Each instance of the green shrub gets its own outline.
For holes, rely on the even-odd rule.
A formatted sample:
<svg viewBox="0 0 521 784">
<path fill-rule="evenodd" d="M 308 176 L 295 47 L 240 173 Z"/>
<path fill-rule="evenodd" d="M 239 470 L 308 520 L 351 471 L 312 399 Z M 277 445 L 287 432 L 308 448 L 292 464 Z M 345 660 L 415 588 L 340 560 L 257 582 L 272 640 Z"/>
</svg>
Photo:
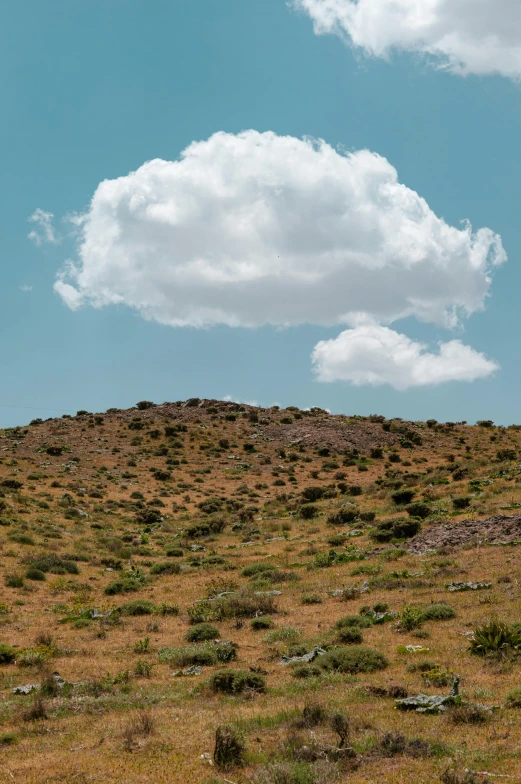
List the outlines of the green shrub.
<svg viewBox="0 0 521 784">
<path fill-rule="evenodd" d="M 0 665 L 10 664 L 15 660 L 16 656 L 16 649 L 9 645 L 5 643 L 0 643 Z"/>
<path fill-rule="evenodd" d="M 166 555 L 169 557 L 183 557 L 184 553 L 183 549 L 179 547 L 173 547 L 166 550 Z"/>
<path fill-rule="evenodd" d="M 178 648 L 166 648 L 159 651 L 158 656 L 159 661 L 178 667 L 187 667 L 196 665 L 205 666 L 211 666 L 217 664 L 218 660 L 215 650 L 207 645 L 198 645 L 191 647 L 187 646 Z"/>
<path fill-rule="evenodd" d="M 104 592 L 107 595 L 118 595 L 124 593 L 137 591 L 142 588 L 142 581 L 129 577 L 118 579 L 111 582 L 105 587 Z"/>
<path fill-rule="evenodd" d="M 162 562 L 153 565 L 150 569 L 150 575 L 174 574 L 178 574 L 181 572 L 181 568 L 179 564 L 175 563 L 166 562 Z"/>
<path fill-rule="evenodd" d="M 403 505 L 410 504 L 415 495 L 415 491 L 408 489 L 405 489 L 396 491 L 392 495 L 392 499 L 395 504 L 399 505 Z"/>
<path fill-rule="evenodd" d="M 453 618 L 456 616 L 455 610 L 449 605 L 442 603 L 433 603 L 422 609 L 422 617 L 424 621 L 435 620 L 445 620 Z"/>
<path fill-rule="evenodd" d="M 325 489 L 321 486 L 309 486 L 302 491 L 302 497 L 305 502 L 315 502 L 323 498 Z"/>
<path fill-rule="evenodd" d="M 388 662 L 385 656 L 378 651 L 367 646 L 361 645 L 354 645 L 347 647 L 339 647 L 331 649 L 324 655 L 317 658 L 316 663 L 323 669 L 327 671 L 337 671 L 347 673 L 351 673 L 372 672 L 384 669 L 388 666 Z"/>
<path fill-rule="evenodd" d="M 261 674 L 245 671 L 228 669 L 216 672 L 211 678 L 209 684 L 211 689 L 216 693 L 239 694 L 246 690 L 252 690 L 258 692 L 264 692 L 266 689 L 266 680 Z"/>
<path fill-rule="evenodd" d="M 344 644 L 361 644 L 363 640 L 362 632 L 360 628 L 355 626 L 340 627 L 337 633 L 337 637 L 340 642 Z"/>
<path fill-rule="evenodd" d="M 21 575 L 13 574 L 6 574 L 4 580 L 6 587 L 15 588 L 24 588 L 24 580 Z"/>
<path fill-rule="evenodd" d="M 416 502 L 407 506 L 406 509 L 407 513 L 412 517 L 416 517 L 422 519 L 422 520 L 426 518 L 431 514 L 431 510 L 430 506 L 424 503 L 420 502 Z"/>
<path fill-rule="evenodd" d="M 62 558 L 53 554 L 40 556 L 31 562 L 31 567 L 39 570 L 45 573 L 62 574 L 79 574 L 79 569 L 75 562 L 69 559 Z"/>
<path fill-rule="evenodd" d="M 471 502 L 471 498 L 467 496 L 463 497 L 459 497 L 452 499 L 452 503 L 455 510 L 461 510 L 465 509 L 469 507 Z"/>
<path fill-rule="evenodd" d="M 309 504 L 304 504 L 299 507 L 299 514 L 303 519 L 308 520 L 316 518 L 319 513 L 319 509 L 315 504 L 307 503 Z"/>
<path fill-rule="evenodd" d="M 220 634 L 219 630 L 214 626 L 208 623 L 200 623 L 190 628 L 186 635 L 187 642 L 199 642 L 217 639 L 219 638 Z"/>
<path fill-rule="evenodd" d="M 322 599 L 319 595 L 315 594 L 304 594 L 301 599 L 301 603 L 304 605 L 309 605 L 320 604 L 322 603 Z"/>
<path fill-rule="evenodd" d="M 242 576 L 249 577 L 256 576 L 263 573 L 268 571 L 272 571 L 276 568 L 274 564 L 258 563 L 253 563 L 243 568 L 241 572 Z"/>
<path fill-rule="evenodd" d="M 272 619 L 268 617 L 264 617 L 260 616 L 262 617 L 257 617 L 252 619 L 250 623 L 252 630 L 257 631 L 269 629 L 273 624 Z"/>
<path fill-rule="evenodd" d="M 126 603 L 120 606 L 119 609 L 122 615 L 131 616 L 144 616 L 153 614 L 157 612 L 157 608 L 155 604 L 149 601 L 137 599 Z"/>
<path fill-rule="evenodd" d="M 45 581 L 46 577 L 45 573 L 41 570 L 34 567 L 29 567 L 26 572 L 25 575 L 26 578 L 36 581 Z"/>
<path fill-rule="evenodd" d="M 168 604 L 163 602 L 159 605 L 158 609 L 158 613 L 164 616 L 169 615 L 179 615 L 180 610 L 178 605 L 174 603 L 175 604 Z"/>
<path fill-rule="evenodd" d="M 369 615 L 362 615 L 355 615 L 345 616 L 339 619 L 335 624 L 335 628 L 339 629 L 348 628 L 367 628 L 372 627 L 373 623 Z"/>
<path fill-rule="evenodd" d="M 358 516 L 358 512 L 355 510 L 347 508 L 341 508 L 335 513 L 330 514 L 327 520 L 328 524 L 333 525 L 344 525 L 352 523 L 356 520 Z"/>
<path fill-rule="evenodd" d="M 388 542 L 394 539 L 401 539 L 410 538 L 418 533 L 421 529 L 420 521 L 403 518 L 399 518 L 380 522 L 371 533 L 371 537 L 378 542 Z"/>
</svg>

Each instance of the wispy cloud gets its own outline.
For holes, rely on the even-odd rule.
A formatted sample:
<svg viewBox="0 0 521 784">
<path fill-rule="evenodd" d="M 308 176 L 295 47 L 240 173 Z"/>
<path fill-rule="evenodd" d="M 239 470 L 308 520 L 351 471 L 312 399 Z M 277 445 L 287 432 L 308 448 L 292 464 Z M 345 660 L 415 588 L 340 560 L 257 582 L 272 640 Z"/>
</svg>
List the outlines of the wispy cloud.
<svg viewBox="0 0 521 784">
<path fill-rule="evenodd" d="M 54 244 L 57 242 L 57 238 L 53 223 L 54 214 L 37 208 L 27 220 L 35 225 L 28 235 L 28 238 L 34 242 L 38 246 L 48 243 Z"/>
</svg>

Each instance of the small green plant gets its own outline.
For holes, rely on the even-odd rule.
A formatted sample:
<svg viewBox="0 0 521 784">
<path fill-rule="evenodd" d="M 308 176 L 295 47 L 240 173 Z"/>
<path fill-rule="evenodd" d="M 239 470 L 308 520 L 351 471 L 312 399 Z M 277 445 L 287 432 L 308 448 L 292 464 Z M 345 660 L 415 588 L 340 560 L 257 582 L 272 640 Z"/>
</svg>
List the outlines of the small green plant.
<svg viewBox="0 0 521 784">
<path fill-rule="evenodd" d="M 400 615 L 400 627 L 406 631 L 411 631 L 420 627 L 424 619 L 422 612 L 419 608 L 409 607 L 405 607 Z"/>
<path fill-rule="evenodd" d="M 515 628 L 502 621 L 493 618 L 487 623 L 474 629 L 473 637 L 470 643 L 469 649 L 472 654 L 485 656 L 489 654 L 494 654 L 518 652 L 521 648 L 521 630 Z"/>
<path fill-rule="evenodd" d="M 133 647 L 133 651 L 136 653 L 141 654 L 149 652 L 150 648 L 150 637 L 145 637 L 145 638 L 136 642 Z"/>
</svg>

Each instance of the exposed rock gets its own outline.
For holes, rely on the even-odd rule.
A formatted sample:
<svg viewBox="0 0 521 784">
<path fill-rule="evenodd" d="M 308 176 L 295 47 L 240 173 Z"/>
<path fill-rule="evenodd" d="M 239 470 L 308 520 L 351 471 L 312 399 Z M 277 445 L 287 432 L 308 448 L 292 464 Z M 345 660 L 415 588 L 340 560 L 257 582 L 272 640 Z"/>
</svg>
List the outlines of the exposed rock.
<svg viewBox="0 0 521 784">
<path fill-rule="evenodd" d="M 449 523 L 431 527 L 414 537 L 405 545 L 410 552 L 417 554 L 422 554 L 442 548 L 453 548 L 463 546 L 475 541 L 476 545 L 521 543 L 521 516 L 498 515 L 484 520 L 467 520 L 456 523 Z"/>
</svg>

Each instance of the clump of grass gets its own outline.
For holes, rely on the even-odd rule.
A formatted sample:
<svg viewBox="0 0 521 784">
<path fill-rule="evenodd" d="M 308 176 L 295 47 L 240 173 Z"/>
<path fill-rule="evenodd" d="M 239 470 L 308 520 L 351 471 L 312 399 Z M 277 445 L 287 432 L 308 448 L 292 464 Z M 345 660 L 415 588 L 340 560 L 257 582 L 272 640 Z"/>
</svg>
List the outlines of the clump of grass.
<svg viewBox="0 0 521 784">
<path fill-rule="evenodd" d="M 300 629 L 287 625 L 283 625 L 283 626 L 269 633 L 264 638 L 265 643 L 285 642 L 293 642 L 301 637 L 302 633 Z"/>
</svg>

